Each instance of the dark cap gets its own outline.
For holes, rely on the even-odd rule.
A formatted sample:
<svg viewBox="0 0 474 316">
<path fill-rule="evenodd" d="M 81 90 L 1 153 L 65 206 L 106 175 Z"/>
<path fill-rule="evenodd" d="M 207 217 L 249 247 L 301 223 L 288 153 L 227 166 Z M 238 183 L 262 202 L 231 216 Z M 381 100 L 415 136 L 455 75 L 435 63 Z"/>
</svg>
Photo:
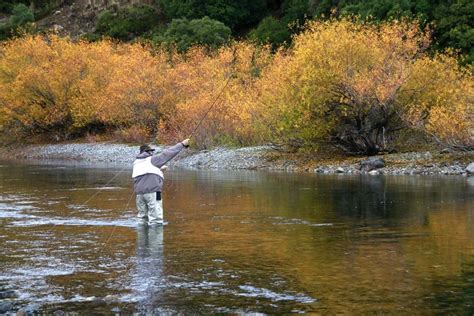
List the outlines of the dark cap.
<svg viewBox="0 0 474 316">
<path fill-rule="evenodd" d="M 140 154 L 144 152 L 147 152 L 154 151 L 156 150 L 152 148 L 147 144 L 143 145 L 141 145 L 140 148 Z"/>
</svg>

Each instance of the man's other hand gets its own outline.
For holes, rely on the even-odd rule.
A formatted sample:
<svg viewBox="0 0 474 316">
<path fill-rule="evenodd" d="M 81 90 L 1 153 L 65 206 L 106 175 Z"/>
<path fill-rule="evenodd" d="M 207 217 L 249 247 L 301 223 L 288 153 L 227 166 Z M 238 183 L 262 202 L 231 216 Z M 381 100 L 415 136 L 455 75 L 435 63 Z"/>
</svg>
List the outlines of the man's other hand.
<svg viewBox="0 0 474 316">
<path fill-rule="evenodd" d="M 183 145 L 183 146 L 188 147 L 189 147 L 190 141 L 190 139 L 186 139 L 181 142 Z"/>
</svg>

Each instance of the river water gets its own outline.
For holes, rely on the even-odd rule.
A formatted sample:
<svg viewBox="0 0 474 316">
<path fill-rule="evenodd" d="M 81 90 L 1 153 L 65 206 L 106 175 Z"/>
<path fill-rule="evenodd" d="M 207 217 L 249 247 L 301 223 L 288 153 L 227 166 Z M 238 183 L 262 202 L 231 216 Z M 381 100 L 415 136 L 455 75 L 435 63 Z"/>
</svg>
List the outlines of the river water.
<svg viewBox="0 0 474 316">
<path fill-rule="evenodd" d="M 85 313 L 193 313 L 306 313 L 458 314 L 472 315 L 474 311 L 474 177 L 370 176 L 322 175 L 244 171 L 196 171 L 176 170 L 168 171 L 163 195 L 167 227 L 150 227 L 137 225 L 129 170 L 121 167 L 65 164 L 21 164 L 1 163 L 0 168 L 0 283 L 5 288 L 16 289 L 17 297 L 13 299 L 19 307 L 35 304 L 33 308 L 48 312 L 59 310 Z"/>
</svg>

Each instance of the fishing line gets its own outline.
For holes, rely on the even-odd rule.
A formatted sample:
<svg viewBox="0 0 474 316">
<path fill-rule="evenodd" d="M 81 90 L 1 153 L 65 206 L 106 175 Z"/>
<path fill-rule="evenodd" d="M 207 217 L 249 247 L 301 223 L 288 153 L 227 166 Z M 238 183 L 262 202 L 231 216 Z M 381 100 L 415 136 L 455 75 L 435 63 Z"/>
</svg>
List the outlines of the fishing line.
<svg viewBox="0 0 474 316">
<path fill-rule="evenodd" d="M 99 250 L 100 251 L 102 251 L 105 247 L 114 234 L 115 231 L 117 227 L 117 225 L 114 225 L 112 232 L 110 234 L 107 239 Z M 132 192 L 124 209 L 124 211 L 126 211 L 132 199 L 134 194 L 133 189 Z"/>
<path fill-rule="evenodd" d="M 189 137 L 190 138 L 192 138 L 199 127 L 215 105 L 230 82 L 232 76 L 229 75 L 225 84 L 216 97 L 211 105 L 202 117 L 198 124 L 195 127 Z"/>
<path fill-rule="evenodd" d="M 116 179 L 121 172 L 125 172 L 123 171 L 129 167 L 125 167 L 116 172 L 116 173 L 104 186 L 100 188 L 93 194 L 84 202 L 78 205 L 78 207 L 80 207 L 84 206 L 105 189 L 112 181 Z M 68 214 L 71 215 L 83 210 L 76 210 L 71 212 Z"/>
<path fill-rule="evenodd" d="M 220 89 L 220 91 L 216 97 L 215 96 L 214 100 L 210 106 L 201 118 L 198 124 L 197 124 L 188 138 L 192 138 L 197 130 L 203 122 L 204 120 L 211 111 L 225 90 L 226 88 L 229 84 L 231 80 L 232 76 L 229 75 L 224 86 Z M 162 164 L 164 165 L 174 158 L 175 157 L 172 157 L 167 160 Z"/>
<path fill-rule="evenodd" d="M 192 138 L 205 119 L 217 103 L 220 98 L 226 89 L 230 82 L 232 77 L 233 76 L 229 75 L 223 87 L 222 87 L 212 103 L 211 104 L 198 123 L 194 128 L 188 138 Z M 94 198 L 100 193 L 114 180 L 116 179 L 119 174 L 129 167 L 124 167 L 115 174 L 113 178 L 112 178 L 106 183 L 104 187 L 101 188 L 87 199 L 86 201 L 78 206 L 83 206 Z M 116 226 L 114 228 L 102 248 L 103 249 L 115 232 Z M 233 59 L 230 64 L 234 64 L 237 58 L 234 49 Z M 132 198 L 134 194 L 132 190 L 132 193 L 127 203 L 126 208 L 128 207 Z M 163 165 L 164 165 L 170 161 L 173 157 L 164 162 Z M 71 216 L 73 214 L 80 211 L 78 210 L 70 213 Z"/>
</svg>

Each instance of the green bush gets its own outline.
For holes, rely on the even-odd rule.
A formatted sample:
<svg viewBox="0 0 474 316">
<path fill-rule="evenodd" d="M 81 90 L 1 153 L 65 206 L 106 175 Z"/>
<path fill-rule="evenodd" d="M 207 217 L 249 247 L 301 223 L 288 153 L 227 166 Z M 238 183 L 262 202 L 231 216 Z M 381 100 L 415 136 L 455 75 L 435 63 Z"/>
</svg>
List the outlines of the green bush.
<svg viewBox="0 0 474 316">
<path fill-rule="evenodd" d="M 267 5 L 265 0 L 209 0 L 205 1 L 199 0 L 159 0 L 161 5 L 164 9 L 167 16 L 172 19 L 179 19 L 183 18 L 192 19 L 199 19 L 207 16 L 212 19 L 220 21 L 234 30 L 247 25 L 251 25 L 257 23 L 267 11 Z"/>
<path fill-rule="evenodd" d="M 19 3 L 14 6 L 12 10 L 12 14 L 9 19 L 7 23 L 0 24 L 0 40 L 5 40 L 9 38 L 14 35 L 17 29 L 21 28 L 27 31 L 29 30 L 28 24 L 34 21 L 34 15 L 32 11 L 23 3 Z"/>
<path fill-rule="evenodd" d="M 435 31 L 434 35 L 437 42 L 437 46 L 442 49 L 443 48 L 450 47 L 461 50 L 466 56 L 466 63 L 474 64 L 474 2 L 470 0 L 457 0 L 449 3 L 440 5 L 434 12 L 435 24 Z"/>
<path fill-rule="evenodd" d="M 6 24 L 0 24 L 0 41 L 7 40 L 10 34 L 10 30 L 7 26 Z"/>
<path fill-rule="evenodd" d="M 309 0 L 285 0 L 282 5 L 283 16 L 282 19 L 286 24 L 296 21 L 304 22 L 308 13 L 309 7 Z"/>
<path fill-rule="evenodd" d="M 291 35 L 289 30 L 287 26 L 284 22 L 278 20 L 270 16 L 262 20 L 256 29 L 252 30 L 250 33 L 250 38 L 255 41 L 263 44 L 267 43 L 271 43 L 275 47 L 291 40 Z"/>
<path fill-rule="evenodd" d="M 16 5 L 15 5 L 12 10 L 12 15 L 9 20 L 9 23 L 11 27 L 15 28 L 26 24 L 34 21 L 34 14 L 25 4 L 21 3 Z"/>
<path fill-rule="evenodd" d="M 36 18 L 41 18 L 46 16 L 52 12 L 56 8 L 63 4 L 64 4 L 65 0 L 0 0 L 0 12 L 8 14 L 11 14 L 15 6 L 19 4 L 23 4 L 29 7 L 31 3 L 34 8 L 34 14 Z"/>
<path fill-rule="evenodd" d="M 11 13 L 15 5 L 22 3 L 23 4 L 27 5 L 29 4 L 29 0 L 4 0 L 0 1 L 0 12 L 7 13 L 7 14 Z"/>
<path fill-rule="evenodd" d="M 155 8 L 145 5 L 138 6 L 131 6 L 122 8 L 115 12 L 107 10 L 100 15 L 96 26 L 96 34 L 110 37 L 122 40 L 128 40 L 141 35 L 149 31 L 160 23 L 160 18 L 158 13 Z"/>
<path fill-rule="evenodd" d="M 221 22 L 213 20 L 208 17 L 203 17 L 205 18 L 191 20 L 185 19 L 174 19 L 169 25 L 165 32 L 161 35 L 156 36 L 154 39 L 155 42 L 164 43 L 170 45 L 174 45 L 179 52 L 184 52 L 194 45 L 203 45 L 211 48 L 215 48 L 227 42 L 230 38 L 231 32 L 230 28 L 226 26 Z"/>
</svg>

